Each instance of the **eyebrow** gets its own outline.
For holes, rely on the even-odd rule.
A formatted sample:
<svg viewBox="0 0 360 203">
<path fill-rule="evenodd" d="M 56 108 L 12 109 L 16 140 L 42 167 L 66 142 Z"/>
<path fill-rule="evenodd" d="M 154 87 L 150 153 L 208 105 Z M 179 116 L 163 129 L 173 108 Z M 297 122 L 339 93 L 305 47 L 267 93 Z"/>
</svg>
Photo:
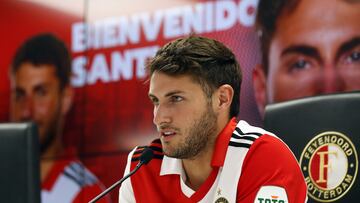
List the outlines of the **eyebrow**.
<svg viewBox="0 0 360 203">
<path fill-rule="evenodd" d="M 46 83 L 44 83 L 36 85 L 33 89 L 35 91 L 43 90 L 44 89 L 48 89 L 50 85 Z"/>
<path fill-rule="evenodd" d="M 169 97 L 175 95 L 175 94 L 179 94 L 184 93 L 184 91 L 178 90 L 173 90 L 175 91 L 171 91 L 165 94 L 165 97 Z M 156 96 L 150 93 L 148 94 L 149 98 L 158 98 Z"/>
<path fill-rule="evenodd" d="M 36 84 L 32 89 L 32 91 L 38 91 L 42 89 L 48 89 L 50 86 L 50 84 L 45 82 L 45 83 Z M 14 88 L 15 91 L 20 92 L 25 92 L 24 88 L 17 86 Z"/>
<path fill-rule="evenodd" d="M 339 59 L 340 56 L 345 53 L 359 45 L 360 45 L 360 36 L 356 36 L 358 37 L 355 37 L 342 44 L 338 50 L 336 54 L 336 60 Z"/>
<path fill-rule="evenodd" d="M 169 97 L 173 95 L 178 94 L 185 93 L 183 91 L 179 90 L 175 90 L 170 92 L 166 94 L 165 93 L 165 97 Z"/>
<path fill-rule="evenodd" d="M 281 57 L 282 57 L 289 54 L 301 54 L 307 56 L 316 58 L 317 60 L 321 62 L 322 60 L 318 51 L 316 48 L 307 45 L 301 44 L 295 44 L 297 45 L 292 45 L 288 47 L 281 52 Z"/>
</svg>

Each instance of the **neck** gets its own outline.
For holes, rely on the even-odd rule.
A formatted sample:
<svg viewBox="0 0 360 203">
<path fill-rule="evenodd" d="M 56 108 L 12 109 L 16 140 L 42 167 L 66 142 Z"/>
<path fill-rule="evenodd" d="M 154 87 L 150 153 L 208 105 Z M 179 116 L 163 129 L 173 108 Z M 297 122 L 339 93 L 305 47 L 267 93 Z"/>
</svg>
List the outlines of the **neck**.
<svg viewBox="0 0 360 203">
<path fill-rule="evenodd" d="M 214 148 L 212 143 L 212 147 L 205 151 L 200 152 L 195 158 L 187 159 L 183 159 L 182 162 L 183 166 L 186 176 L 186 184 L 191 188 L 196 191 L 205 181 L 210 174 L 212 170 L 211 164 L 211 160 Z"/>
<path fill-rule="evenodd" d="M 222 119 L 218 119 L 217 124 L 217 130 L 215 133 L 216 136 L 213 136 L 213 138 L 209 140 L 207 145 L 206 148 L 197 155 L 194 157 L 190 159 L 183 159 L 182 162 L 185 173 L 187 178 L 186 181 L 187 186 L 196 191 L 206 180 L 209 176 L 213 170 L 211 165 L 212 157 L 214 152 L 215 144 L 217 138 L 219 134 L 229 121 L 230 120 Z"/>
<path fill-rule="evenodd" d="M 59 136 L 57 135 L 55 140 L 54 141 L 43 154 L 41 154 L 40 168 L 41 174 L 41 182 L 43 182 L 49 173 L 52 167 L 62 153 L 63 152 L 63 148 L 62 143 L 60 139 L 61 136 Z"/>
</svg>

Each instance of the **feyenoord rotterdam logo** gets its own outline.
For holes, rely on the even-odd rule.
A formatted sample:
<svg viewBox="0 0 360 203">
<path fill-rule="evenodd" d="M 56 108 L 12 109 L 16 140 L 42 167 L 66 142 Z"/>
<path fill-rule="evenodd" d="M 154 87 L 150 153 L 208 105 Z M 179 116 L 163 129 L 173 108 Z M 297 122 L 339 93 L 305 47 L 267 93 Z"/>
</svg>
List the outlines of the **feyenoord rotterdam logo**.
<svg viewBox="0 0 360 203">
<path fill-rule="evenodd" d="M 226 198 L 222 197 L 218 198 L 215 202 L 216 203 L 229 203 L 229 202 Z"/>
<path fill-rule="evenodd" d="M 331 131 L 324 132 L 314 137 L 307 145 L 303 151 L 300 159 L 300 163 L 308 188 L 308 194 L 314 199 L 321 202 L 332 202 L 337 200 L 344 196 L 351 188 L 356 179 L 358 167 L 358 159 L 356 150 L 350 139 L 342 133 Z"/>
</svg>

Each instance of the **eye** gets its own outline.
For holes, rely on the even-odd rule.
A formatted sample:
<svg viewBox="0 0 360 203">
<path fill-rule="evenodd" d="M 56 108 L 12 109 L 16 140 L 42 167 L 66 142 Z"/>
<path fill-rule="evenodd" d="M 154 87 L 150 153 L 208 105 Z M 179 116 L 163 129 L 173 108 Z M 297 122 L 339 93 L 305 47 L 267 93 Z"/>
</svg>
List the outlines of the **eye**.
<svg viewBox="0 0 360 203">
<path fill-rule="evenodd" d="M 293 63 L 290 64 L 290 69 L 288 70 L 293 71 L 297 71 L 304 70 L 310 68 L 311 64 L 307 60 L 303 59 L 298 59 L 300 60 L 297 60 Z"/>
<path fill-rule="evenodd" d="M 155 97 L 150 97 L 150 99 L 151 103 L 155 106 L 157 106 L 159 102 L 157 98 Z"/>
<path fill-rule="evenodd" d="M 171 98 L 171 102 L 176 103 L 174 102 L 179 102 L 183 100 L 183 97 L 175 95 L 171 96 L 170 100 Z"/>
<path fill-rule="evenodd" d="M 355 52 L 351 52 L 345 59 L 345 62 L 349 64 L 354 63 L 359 63 L 360 61 L 360 51 L 353 51 Z"/>
<path fill-rule="evenodd" d="M 37 88 L 35 92 L 36 96 L 37 96 L 41 97 L 46 95 L 47 94 L 47 90 L 44 88 Z"/>
<path fill-rule="evenodd" d="M 23 99 L 25 95 L 23 91 L 17 91 L 16 89 L 14 96 L 15 95 L 14 99 L 16 100 L 14 101 L 19 101 Z"/>
</svg>

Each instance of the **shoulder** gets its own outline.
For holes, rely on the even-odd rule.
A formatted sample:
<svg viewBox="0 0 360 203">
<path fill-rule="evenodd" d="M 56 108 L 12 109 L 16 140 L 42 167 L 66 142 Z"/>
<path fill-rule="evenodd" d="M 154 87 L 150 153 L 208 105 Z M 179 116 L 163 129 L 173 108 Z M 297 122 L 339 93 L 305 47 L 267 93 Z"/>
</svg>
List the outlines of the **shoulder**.
<svg viewBox="0 0 360 203">
<path fill-rule="evenodd" d="M 147 164 L 142 166 L 142 168 L 138 170 L 136 175 L 132 176 L 124 181 L 120 187 L 119 192 L 119 202 L 136 202 L 135 197 L 135 193 L 137 194 L 138 189 L 143 187 L 144 182 L 152 182 L 151 179 L 156 177 L 156 175 L 160 169 L 161 164 L 164 156 L 161 143 L 158 138 L 150 143 L 150 145 L 146 146 L 137 146 L 129 153 L 126 167 L 124 173 L 124 177 L 134 170 L 134 169 L 139 162 L 141 155 L 146 148 L 152 149 L 154 154 L 153 159 Z"/>
<path fill-rule="evenodd" d="M 267 170 L 270 175 L 273 172 L 269 169 L 278 170 L 280 167 L 286 170 L 291 166 L 296 168 L 300 168 L 298 164 L 295 157 L 289 148 L 282 140 L 272 133 L 265 130 L 259 127 L 252 126 L 248 124 L 244 121 L 240 121 L 236 128 L 235 135 L 237 132 L 240 136 L 252 138 L 249 146 L 249 150 L 244 160 L 243 170 L 255 168 L 255 171 L 262 172 L 266 173 Z M 261 174 L 264 176 L 265 174 Z"/>
<path fill-rule="evenodd" d="M 248 197 L 254 198 L 259 190 L 260 192 L 262 187 L 275 186 L 284 189 L 288 196 L 290 202 L 304 202 L 306 195 L 306 185 L 301 170 L 295 157 L 287 145 L 280 139 L 273 134 L 260 128 L 246 126 L 248 127 L 242 129 L 247 133 L 257 136 L 251 145 L 245 158 L 239 183 L 238 194 L 248 194 Z M 246 130 L 252 129 L 249 131 Z"/>
<path fill-rule="evenodd" d="M 295 157 L 289 148 L 282 140 L 272 133 L 265 130 L 259 127 L 252 126 L 248 124 L 244 121 L 240 121 L 235 129 L 233 137 L 237 135 L 239 139 L 248 140 L 248 146 L 249 150 L 244 160 L 244 164 L 248 164 L 249 162 L 253 163 L 257 163 L 259 164 L 263 161 L 268 161 L 267 158 L 271 158 L 274 162 L 279 161 L 285 161 L 282 159 L 285 159 L 295 163 L 297 163 Z M 255 156 L 255 159 L 251 158 Z"/>
<path fill-rule="evenodd" d="M 89 201 L 97 195 L 101 193 L 105 188 L 103 184 L 99 181 L 97 177 L 78 160 L 73 160 L 75 161 L 70 162 L 68 166 L 66 167 L 64 171 L 64 175 L 65 175 L 73 181 L 77 183 L 80 189 L 80 190 L 72 202 L 74 203 L 86 201 Z M 106 203 L 111 202 L 110 198 L 107 196 L 99 200 L 99 202 L 104 203 Z"/>
<path fill-rule="evenodd" d="M 63 184 L 67 185 L 70 184 L 75 186 L 73 187 L 81 187 L 92 184 L 98 182 L 98 180 L 79 160 L 75 159 L 62 159 L 55 161 L 55 162 L 48 176 L 44 182 L 43 184 L 43 188 L 50 190 L 54 185 L 55 183 L 59 181 Z"/>
<path fill-rule="evenodd" d="M 257 139 L 254 142 L 250 148 L 248 153 L 244 161 L 244 164 L 262 166 L 262 168 L 267 168 L 271 167 L 272 168 L 276 166 L 273 164 L 280 164 L 275 167 L 279 168 L 293 166 L 297 168 L 299 167 L 296 159 L 292 152 L 289 148 L 283 141 L 276 137 L 267 134 L 263 134 Z"/>
<path fill-rule="evenodd" d="M 153 153 L 153 157 L 151 161 L 147 164 L 143 165 L 141 170 L 136 173 L 142 173 L 141 171 L 159 169 L 161 166 L 162 161 L 164 157 L 164 155 L 160 139 L 154 139 L 149 145 L 143 146 L 138 146 L 133 149 L 128 155 L 127 164 L 124 172 L 124 176 L 125 175 L 131 172 L 130 171 L 134 170 L 137 165 L 139 162 L 141 156 L 145 149 L 147 148 L 151 149 Z"/>
<path fill-rule="evenodd" d="M 74 182 L 80 186 L 80 187 L 84 187 L 90 185 L 96 184 L 98 181 L 98 180 L 95 175 L 86 168 L 80 161 L 76 160 L 70 162 L 69 163 L 64 169 L 63 174 L 70 180 Z"/>
<path fill-rule="evenodd" d="M 81 200 L 91 200 L 94 196 L 98 194 L 103 190 L 103 186 L 98 180 L 80 161 L 71 159 L 72 160 L 60 160 L 54 165 L 52 174 L 50 174 L 51 177 L 47 183 L 49 185 L 43 185 L 46 186 L 42 188 L 42 200 L 45 202 L 49 202 L 55 200 L 60 200 L 63 202 L 78 202 Z"/>
<path fill-rule="evenodd" d="M 129 157 L 131 158 L 131 162 L 138 162 L 142 153 L 143 153 L 146 148 L 150 148 L 153 152 L 154 154 L 153 159 L 162 160 L 164 156 L 162 147 L 160 139 L 155 139 L 147 146 L 139 146 L 135 148 L 134 149 L 131 153 L 130 151 Z"/>
</svg>

